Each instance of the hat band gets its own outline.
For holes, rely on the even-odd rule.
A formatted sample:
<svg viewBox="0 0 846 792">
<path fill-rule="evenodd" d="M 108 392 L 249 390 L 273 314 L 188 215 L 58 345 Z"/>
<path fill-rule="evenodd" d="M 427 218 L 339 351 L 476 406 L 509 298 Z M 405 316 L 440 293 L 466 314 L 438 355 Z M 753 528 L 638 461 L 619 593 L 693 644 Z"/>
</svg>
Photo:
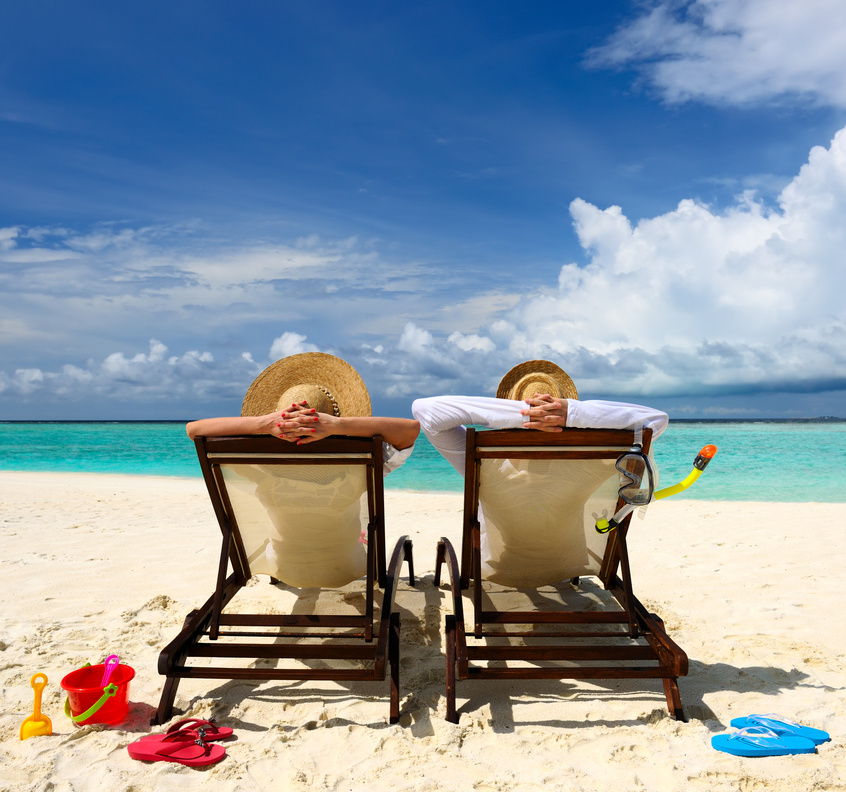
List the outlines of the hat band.
<svg viewBox="0 0 846 792">
<path fill-rule="evenodd" d="M 319 385 L 314 386 L 323 393 L 324 393 L 331 403 L 332 404 L 333 412 L 334 417 L 340 417 L 340 409 L 336 399 L 330 391 L 326 388 Z"/>
</svg>

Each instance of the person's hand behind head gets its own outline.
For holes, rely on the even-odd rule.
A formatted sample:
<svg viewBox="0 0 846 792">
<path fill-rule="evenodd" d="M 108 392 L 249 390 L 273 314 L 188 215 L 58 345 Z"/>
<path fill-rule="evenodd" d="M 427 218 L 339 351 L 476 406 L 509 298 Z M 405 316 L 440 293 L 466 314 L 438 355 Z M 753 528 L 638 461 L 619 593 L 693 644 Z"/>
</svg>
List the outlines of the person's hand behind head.
<svg viewBox="0 0 846 792">
<path fill-rule="evenodd" d="M 314 410 L 310 410 L 294 419 L 299 425 L 299 433 L 295 429 L 291 439 L 299 445 L 313 442 L 337 433 L 339 420 L 336 416 Z"/>
<path fill-rule="evenodd" d="M 555 404 L 560 407 L 560 404 L 563 400 L 553 397 L 549 394 L 539 394 L 535 393 L 532 398 L 527 398 L 523 401 L 533 406 L 541 406 L 545 404 Z"/>
<path fill-rule="evenodd" d="M 524 401 L 529 405 L 527 409 L 520 411 L 526 417 L 524 427 L 541 431 L 552 432 L 560 432 L 566 424 L 568 401 L 564 399 L 555 398 L 548 394 L 536 394 Z"/>
<path fill-rule="evenodd" d="M 315 409 L 310 407 L 307 401 L 304 400 L 298 403 L 293 403 L 288 407 L 284 408 L 281 412 L 282 417 L 288 419 L 292 419 L 309 415 L 313 415 L 317 413 Z"/>
<path fill-rule="evenodd" d="M 306 401 L 294 404 L 276 414 L 275 428 L 273 434 L 283 440 L 290 442 L 298 442 L 307 436 L 316 434 L 315 425 L 320 419 L 320 414 L 314 409 L 309 407 Z"/>
</svg>

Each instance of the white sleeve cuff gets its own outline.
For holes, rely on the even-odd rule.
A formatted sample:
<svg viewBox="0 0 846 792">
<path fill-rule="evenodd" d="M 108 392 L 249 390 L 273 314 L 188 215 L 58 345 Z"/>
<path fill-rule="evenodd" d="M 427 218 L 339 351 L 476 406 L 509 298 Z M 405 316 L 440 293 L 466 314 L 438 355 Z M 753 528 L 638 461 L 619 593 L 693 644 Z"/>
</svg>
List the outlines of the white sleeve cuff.
<svg viewBox="0 0 846 792">
<path fill-rule="evenodd" d="M 407 461 L 414 449 L 414 444 L 406 448 L 400 450 L 383 441 L 383 475 L 387 475 L 401 466 Z"/>
</svg>

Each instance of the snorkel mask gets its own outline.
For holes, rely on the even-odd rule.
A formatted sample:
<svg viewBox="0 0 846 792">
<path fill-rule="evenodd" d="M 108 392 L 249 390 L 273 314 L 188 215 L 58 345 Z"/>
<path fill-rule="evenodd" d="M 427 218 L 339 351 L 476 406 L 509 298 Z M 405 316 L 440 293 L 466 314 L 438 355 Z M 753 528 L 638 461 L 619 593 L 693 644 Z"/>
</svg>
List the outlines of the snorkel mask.
<svg viewBox="0 0 846 792">
<path fill-rule="evenodd" d="M 640 445 L 633 445 L 629 452 L 620 456 L 614 465 L 619 473 L 621 486 L 618 491 L 618 497 L 624 504 L 622 508 L 617 511 L 611 519 L 600 518 L 596 523 L 596 529 L 598 533 L 607 533 L 617 527 L 631 511 L 640 506 L 646 505 L 653 499 L 654 491 L 654 478 L 651 464 Z"/>
</svg>

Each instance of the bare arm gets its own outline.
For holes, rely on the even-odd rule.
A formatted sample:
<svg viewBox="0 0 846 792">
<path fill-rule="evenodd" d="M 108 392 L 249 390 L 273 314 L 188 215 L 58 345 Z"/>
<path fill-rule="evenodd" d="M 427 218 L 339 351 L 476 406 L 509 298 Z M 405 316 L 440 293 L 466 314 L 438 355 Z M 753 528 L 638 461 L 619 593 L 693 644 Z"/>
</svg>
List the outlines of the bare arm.
<svg viewBox="0 0 846 792">
<path fill-rule="evenodd" d="M 262 416 L 226 417 L 204 419 L 187 423 L 186 431 L 191 440 L 196 436 L 217 436 L 251 434 L 268 434 L 290 442 L 307 443 L 332 435 L 341 435 L 363 437 L 382 436 L 384 441 L 401 450 L 413 445 L 419 433 L 419 425 L 416 420 L 401 418 L 379 417 L 346 417 L 340 418 L 313 410 L 304 405 L 292 405 L 291 410 L 271 413 Z"/>
<path fill-rule="evenodd" d="M 273 421 L 272 416 L 281 416 L 280 412 L 263 416 L 223 417 L 210 418 L 193 421 L 186 425 L 186 432 L 191 439 L 197 436 L 205 436 L 209 437 L 235 435 L 272 434 L 278 420 Z"/>
<path fill-rule="evenodd" d="M 305 427 L 306 422 L 313 422 L 316 411 L 309 408 L 305 401 L 300 404 L 293 404 L 288 409 L 257 416 L 220 417 L 194 421 L 186 424 L 186 432 L 191 439 L 197 436 L 213 437 L 218 436 L 266 434 L 290 441 L 296 440 L 303 435 L 311 433 L 311 427 Z"/>
</svg>

